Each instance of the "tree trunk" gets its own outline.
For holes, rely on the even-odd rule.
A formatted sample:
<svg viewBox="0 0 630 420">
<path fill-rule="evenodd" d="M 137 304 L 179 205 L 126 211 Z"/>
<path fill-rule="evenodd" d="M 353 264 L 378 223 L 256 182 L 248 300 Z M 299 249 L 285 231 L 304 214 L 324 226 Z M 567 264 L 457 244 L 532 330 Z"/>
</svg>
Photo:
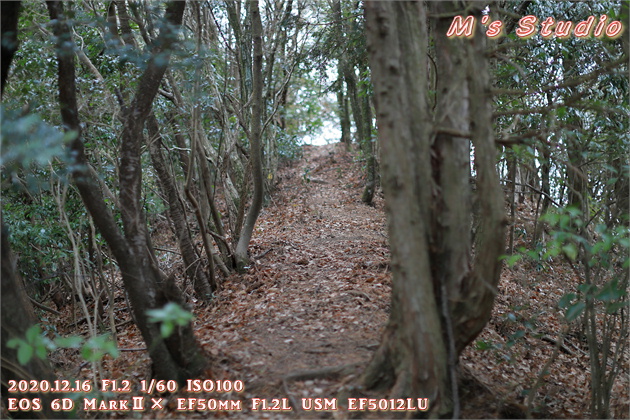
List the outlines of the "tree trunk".
<svg viewBox="0 0 630 420">
<path fill-rule="evenodd" d="M 341 137 L 340 141 L 346 145 L 346 149 L 349 150 L 352 139 L 351 136 L 351 125 L 348 104 L 348 98 L 344 91 L 344 75 L 347 59 L 347 55 L 344 50 L 338 59 L 337 67 L 338 77 L 337 81 L 338 87 L 337 94 L 339 118 L 340 118 Z M 340 0 L 335 0 L 332 4 L 332 10 L 334 19 L 338 22 L 336 26 L 339 33 L 340 42 L 343 44 L 345 40 L 345 26 L 343 23 L 343 17 Z"/>
<path fill-rule="evenodd" d="M 366 177 L 364 190 L 362 196 L 362 201 L 369 205 L 373 204 L 372 203 L 376 182 L 375 163 L 374 153 L 371 140 L 371 133 L 372 129 L 371 118 L 372 120 L 369 95 L 365 94 L 361 101 L 358 91 L 358 84 L 354 68 L 344 58 L 344 77 L 357 132 L 357 139 L 366 163 Z"/>
<path fill-rule="evenodd" d="M 365 137 L 361 144 L 362 151 L 366 164 L 366 176 L 364 190 L 362 196 L 362 201 L 368 205 L 372 205 L 374 195 L 376 186 L 376 180 L 377 176 L 376 169 L 376 161 L 372 139 L 372 116 L 370 100 L 370 96 L 366 93 L 363 97 L 362 104 L 363 111 L 362 112 L 362 123 L 364 126 L 364 133 Z"/>
<path fill-rule="evenodd" d="M 583 204 L 584 198 L 587 191 L 587 178 L 582 168 L 584 164 L 583 146 L 578 139 L 570 139 L 568 142 L 567 155 L 568 153 L 567 173 L 568 201 L 567 208 L 572 206 L 584 212 Z"/>
<path fill-rule="evenodd" d="M 18 43 L 17 39 L 18 25 L 18 20 L 21 2 L 16 1 L 10 2 L 0 2 L 1 18 L 1 76 L 0 95 L 3 94 L 6 81 L 13 56 L 17 49 Z"/>
<path fill-rule="evenodd" d="M 440 76 L 434 130 L 431 134 L 431 113 L 427 104 L 427 32 L 424 2 L 365 2 L 366 20 L 381 152 L 382 184 L 385 193 L 392 261 L 393 281 L 391 315 L 381 344 L 362 379 L 368 388 L 391 388 L 389 398 L 425 396 L 431 400 L 430 416 L 459 415 L 456 369 L 459 354 L 481 331 L 488 321 L 493 304 L 501 266 L 498 257 L 503 253 L 504 231 L 503 196 L 496 171 L 489 76 L 484 54 L 484 36 L 480 33 L 473 39 L 452 40 L 445 37 L 451 18 L 441 18 L 436 21 L 436 58 Z M 480 227 L 473 257 L 471 227 L 470 145 L 467 139 L 452 135 L 453 131 L 470 132 L 475 151 Z M 450 16 L 460 8 L 454 3 L 436 3 L 431 6 L 434 16 Z"/>
<path fill-rule="evenodd" d="M 516 200 L 517 167 L 518 163 L 514 151 L 506 147 L 505 152 L 508 176 L 508 200 L 510 208 L 508 241 L 507 254 L 512 255 L 514 251 L 515 220 Z"/>
<path fill-rule="evenodd" d="M 65 128 L 76 135 L 70 146 L 75 159 L 73 177 L 82 198 L 94 222 L 112 250 L 121 270 L 124 284 L 130 299 L 135 319 L 149 350 L 155 376 L 161 379 L 177 379 L 181 381 L 200 374 L 207 364 L 194 337 L 191 326 L 180 327 L 167 339 L 162 338 L 159 325 L 149 322 L 146 310 L 160 308 L 170 301 L 182 303 L 172 281 L 167 281 L 157 266 L 150 243 L 140 199 L 140 183 L 141 179 L 140 150 L 144 122 L 150 111 L 152 102 L 168 62 L 168 50 L 175 37 L 167 28 L 160 36 L 159 43 L 139 84 L 138 92 L 126 114 L 122 138 L 120 176 L 120 193 L 121 211 L 125 233 L 122 235 L 110 210 L 105 203 L 97 181 L 88 170 L 88 165 L 83 146 L 77 108 L 73 46 L 70 28 L 65 18 L 62 2 L 48 2 L 51 20 L 55 21 L 54 30 L 57 39 L 57 51 L 60 107 Z M 181 23 L 185 2 L 173 2 L 167 7 L 166 18 L 173 26 Z"/>
<path fill-rule="evenodd" d="M 16 272 L 15 262 L 8 239 L 8 231 L 2 222 L 1 227 L 1 259 L 0 263 L 1 271 L 1 342 L 2 366 L 1 370 L 2 396 L 6 408 L 9 408 L 8 397 L 28 398 L 32 399 L 39 398 L 42 404 L 42 411 L 24 411 L 20 410 L 10 413 L 13 418 L 44 418 L 67 417 L 65 413 L 52 411 L 50 405 L 54 395 L 47 393 L 12 394 L 7 391 L 8 381 L 33 380 L 39 381 L 44 380 L 52 382 L 56 378 L 48 362 L 35 356 L 24 366 L 18 362 L 17 349 L 7 347 L 8 341 L 14 338 L 24 339 L 28 329 L 37 323 L 32 306 L 28 298 L 21 280 Z M 56 394 L 54 398 L 62 398 L 63 395 Z"/>
<path fill-rule="evenodd" d="M 158 121 L 152 113 L 147 120 L 147 127 L 149 136 L 148 143 L 151 159 L 159 181 L 160 186 L 167 199 L 170 219 L 173 224 L 179 247 L 186 269 L 186 274 L 199 298 L 205 301 L 211 300 L 212 292 L 211 284 L 214 284 L 214 272 L 210 273 L 210 280 L 208 277 L 195 250 L 194 246 L 186 220 L 185 210 L 178 193 L 175 181 L 169 172 L 161 148 L 161 138 Z"/>
<path fill-rule="evenodd" d="M 337 93 L 338 107 L 338 112 L 340 120 L 341 135 L 340 142 L 345 144 L 347 149 L 349 149 L 351 143 L 350 120 L 348 105 L 348 99 L 344 93 L 343 86 L 343 79 L 339 77 L 338 81 L 339 85 L 339 89 Z"/>
<path fill-rule="evenodd" d="M 358 143 L 361 145 L 365 139 L 365 126 L 363 122 L 362 109 L 357 90 L 357 85 L 356 76 L 354 71 L 354 67 L 347 63 L 344 65 L 344 79 L 346 83 L 347 91 L 354 121 L 356 129 Z"/>
<path fill-rule="evenodd" d="M 252 89 L 253 95 L 251 108 L 250 135 L 250 156 L 253 184 L 253 198 L 240 234 L 238 243 L 235 252 L 237 270 L 242 272 L 249 263 L 249 258 L 247 254 L 254 227 L 262 206 L 263 196 L 263 180 L 261 156 L 261 128 L 262 102 L 262 61 L 263 57 L 262 46 L 263 29 L 258 6 L 258 1 L 251 1 L 249 4 L 252 23 L 253 59 L 253 78 Z M 245 200 L 246 196 L 241 196 L 241 200 Z"/>
<path fill-rule="evenodd" d="M 474 166 L 476 173 L 476 200 L 480 206 L 479 214 L 480 224 L 475 243 L 475 249 L 471 274 L 461 283 L 459 296 L 463 298 L 459 302 L 451 300 L 454 304 L 452 310 L 455 345 L 458 354 L 477 337 L 489 320 L 496 295 L 502 264 L 499 258 L 504 252 L 506 218 L 504 210 L 504 197 L 496 167 L 496 148 L 493 129 L 492 110 L 493 98 L 490 92 L 491 86 L 487 60 L 485 55 L 486 39 L 479 27 L 476 36 L 465 43 L 466 51 L 467 79 L 470 98 L 469 103 L 469 117 L 471 137 L 475 151 Z M 480 6 L 476 3 L 470 2 L 475 12 L 480 15 Z"/>
<path fill-rule="evenodd" d="M 429 136 L 430 125 L 426 100 L 426 15 L 423 3 L 401 2 L 366 2 L 365 7 L 369 54 L 374 86 L 374 94 L 381 147 L 382 183 L 385 195 L 392 263 L 393 279 L 391 314 L 380 346 L 364 374 L 363 381 L 368 388 L 391 388 L 389 398 L 428 397 L 436 413 L 443 414 L 450 410 L 447 373 L 447 355 L 433 283 L 429 258 L 429 205 L 431 198 L 431 170 Z"/>
</svg>

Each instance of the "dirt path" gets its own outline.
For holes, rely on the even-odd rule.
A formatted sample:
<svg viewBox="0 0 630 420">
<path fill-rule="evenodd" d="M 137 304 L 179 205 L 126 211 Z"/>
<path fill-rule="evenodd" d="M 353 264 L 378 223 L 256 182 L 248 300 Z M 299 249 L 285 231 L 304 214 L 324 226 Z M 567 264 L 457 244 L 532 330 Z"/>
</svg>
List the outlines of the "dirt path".
<svg viewBox="0 0 630 420">
<path fill-rule="evenodd" d="M 376 207 L 368 207 L 360 202 L 360 174 L 352 163 L 353 156 L 338 145 L 306 147 L 304 159 L 280 172 L 280 182 L 272 203 L 264 209 L 257 225 L 251 247 L 256 262 L 246 275 L 229 277 L 218 297 L 218 303 L 197 320 L 207 350 L 219 357 L 229 357 L 228 379 L 241 379 L 247 383 L 247 395 L 258 397 L 287 397 L 279 386 L 284 375 L 297 370 L 322 368 L 352 363 L 367 363 L 378 342 L 387 317 L 390 287 L 386 230 L 381 197 L 376 198 Z M 310 387 L 294 398 L 323 396 L 331 397 L 322 386 Z"/>
<path fill-rule="evenodd" d="M 292 372 L 358 364 L 365 367 L 378 343 L 388 316 L 391 280 L 382 196 L 377 194 L 375 208 L 361 204 L 361 162 L 338 145 L 317 147 L 304 147 L 304 158 L 279 172 L 278 188 L 259 219 L 250 248 L 255 262 L 246 274 L 228 277 L 212 305 L 195 307 L 195 334 L 213 360 L 208 379 L 244 381 L 246 391 L 241 394 L 210 393 L 192 394 L 181 389 L 176 394 L 164 395 L 166 410 L 145 412 L 145 418 L 321 418 L 388 417 L 389 412 L 347 412 L 250 412 L 251 398 L 291 398 L 299 403 L 301 398 L 352 396 L 366 396 L 346 372 L 338 378 L 294 380 L 285 385 L 282 379 Z M 540 382 L 531 413 L 536 418 L 581 418 L 588 412 L 589 376 L 588 348 L 576 329 L 563 339 L 568 352 L 555 352 L 554 340 L 564 327 L 562 311 L 557 311 L 557 302 L 567 290 L 574 290 L 581 281 L 564 261 L 548 262 L 543 270 L 528 260 L 503 270 L 492 318 L 486 328 L 460 356 L 462 418 L 525 418 L 525 392 Z M 116 302 L 117 341 L 122 351 L 118 359 L 104 358 L 104 377 L 138 380 L 151 378 L 149 360 L 142 337 L 129 316 L 122 288 L 119 284 Z M 50 357 L 62 378 L 92 379 L 94 374 L 77 349 L 59 349 Z M 176 398 L 242 399 L 243 412 L 176 411 Z M 627 369 L 613 387 L 611 408 L 616 418 L 626 418 L 630 403 Z M 77 325 L 69 304 L 59 319 L 51 317 L 49 329 L 64 334 L 88 334 L 85 323 Z M 517 228 L 525 232 L 534 230 L 535 204 L 528 202 L 518 208 Z M 183 272 L 177 251 L 159 253 L 162 265 Z M 156 230 L 161 248 L 175 249 L 169 228 Z M 128 412 L 110 413 L 109 418 L 128 418 Z M 541 370 L 549 359 L 553 361 L 548 375 Z M 516 247 L 525 246 L 527 237 L 518 237 Z M 361 368 L 348 371 L 359 374 Z"/>
</svg>

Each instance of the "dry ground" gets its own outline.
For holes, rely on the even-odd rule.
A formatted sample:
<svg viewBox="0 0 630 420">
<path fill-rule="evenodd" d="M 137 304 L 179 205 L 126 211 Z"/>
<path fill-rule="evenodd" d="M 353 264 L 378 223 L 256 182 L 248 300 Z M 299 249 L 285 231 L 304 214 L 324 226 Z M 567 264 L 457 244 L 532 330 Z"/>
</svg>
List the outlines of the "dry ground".
<svg viewBox="0 0 630 420">
<path fill-rule="evenodd" d="M 190 300 L 196 316 L 195 325 L 197 337 L 212 360 L 213 367 L 207 376 L 219 380 L 242 380 L 246 386 L 243 393 L 192 395 L 183 391 L 165 396 L 168 408 L 163 411 L 136 413 L 110 413 L 109 417 L 180 418 L 236 417 L 241 418 L 315 417 L 342 418 L 368 416 L 368 413 L 294 411 L 290 413 L 250 412 L 250 398 L 288 398 L 297 403 L 302 398 L 365 395 L 356 385 L 356 378 L 376 347 L 388 316 L 391 281 L 387 235 L 382 196 L 377 194 L 374 208 L 361 203 L 361 164 L 355 153 L 345 151 L 339 144 L 319 147 L 304 146 L 304 159 L 281 170 L 272 202 L 261 213 L 250 248 L 254 262 L 246 275 L 233 275 L 225 280 L 213 304 L 204 307 Z M 542 270 L 524 263 L 503 271 L 500 292 L 491 322 L 478 340 L 486 349 L 482 350 L 473 345 L 461 356 L 463 416 L 469 418 L 523 418 L 526 390 L 531 388 L 554 351 L 555 346 L 539 337 L 556 338 L 562 327 L 561 317 L 554 308 L 559 298 L 578 283 L 574 272 L 559 264 Z M 589 366 L 585 343 L 569 335 L 564 339 L 568 354 L 561 351 L 550 365 L 550 373 L 543 376 L 532 408 L 534 417 L 581 418 L 588 416 Z M 134 380 L 149 379 L 148 359 L 137 329 L 131 324 L 123 296 L 119 291 L 117 300 L 118 344 L 124 350 L 119 358 L 104 362 L 102 377 Z M 245 411 L 208 413 L 203 411 L 175 412 L 176 397 L 195 397 L 240 399 L 244 404 Z M 52 355 L 63 377 L 93 377 L 89 364 L 81 364 L 72 350 L 63 350 Z M 613 412 L 618 419 L 628 416 L 628 366 L 614 388 Z M 520 241 L 524 244 L 531 229 L 531 205 L 525 204 L 519 210 Z M 77 333 L 67 309 L 63 319 L 49 318 L 59 332 Z M 164 267 L 182 268 L 176 253 L 160 252 Z M 176 249 L 166 228 L 155 237 L 160 248 Z M 526 323 L 534 329 L 508 347 L 509 338 Z M 325 368 L 347 365 L 347 370 L 338 375 Z M 376 412 L 369 417 L 389 417 L 394 413 Z M 294 374 L 308 369 L 311 374 Z M 292 380 L 282 381 L 293 373 Z"/>
</svg>

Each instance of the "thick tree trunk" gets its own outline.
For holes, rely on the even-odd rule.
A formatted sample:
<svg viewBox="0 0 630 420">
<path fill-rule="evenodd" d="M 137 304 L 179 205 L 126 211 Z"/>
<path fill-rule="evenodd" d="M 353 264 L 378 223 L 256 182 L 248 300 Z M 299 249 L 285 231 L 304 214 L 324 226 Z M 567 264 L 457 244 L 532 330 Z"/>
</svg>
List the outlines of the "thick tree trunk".
<svg viewBox="0 0 630 420">
<path fill-rule="evenodd" d="M 257 0 L 249 3 L 252 28 L 253 54 L 253 76 L 252 91 L 253 95 L 251 108 L 250 137 L 250 157 L 253 185 L 253 197 L 245 221 L 241 230 L 235 252 L 237 270 L 242 272 L 249 263 L 248 248 L 256 221 L 262 207 L 263 195 L 263 181 L 261 151 L 261 139 L 262 91 L 262 61 L 263 57 L 262 46 L 263 29 Z M 242 201 L 246 199 L 245 195 L 241 197 Z"/>
<path fill-rule="evenodd" d="M 477 34 L 465 44 L 468 88 L 470 97 L 469 104 L 469 116 L 471 137 L 475 152 L 474 165 L 476 172 L 476 197 L 479 207 L 479 230 L 476 236 L 474 257 L 472 261 L 472 273 L 461 283 L 459 295 L 463 298 L 459 301 L 451 300 L 455 346 L 458 354 L 477 337 L 489 320 L 496 295 L 502 264 L 499 259 L 504 252 L 506 218 L 504 210 L 504 197 L 496 168 L 496 149 L 492 121 L 492 101 L 490 77 L 487 60 L 485 56 L 486 38 L 478 27 Z M 479 15 L 481 5 L 476 4 L 475 11 Z"/>
<path fill-rule="evenodd" d="M 430 416 L 458 415 L 457 378 L 457 360 L 460 353 L 479 333 L 488 321 L 493 304 L 501 265 L 497 258 L 503 253 L 504 230 L 503 197 L 496 171 L 489 76 L 484 55 L 484 37 L 479 33 L 474 39 L 452 40 L 446 38 L 449 17 L 436 21 L 436 60 L 440 77 L 434 129 L 431 133 L 430 111 L 427 106 L 426 13 L 422 2 L 365 2 L 366 19 L 381 151 L 382 182 L 386 200 L 392 261 L 393 282 L 391 315 L 381 344 L 363 377 L 367 388 L 391 387 L 390 397 L 428 397 L 432 404 Z M 480 226 L 473 258 L 471 227 L 470 145 L 467 139 L 450 134 L 454 132 L 469 132 L 475 149 Z M 458 9 L 455 3 L 431 5 L 436 16 L 452 15 Z"/>
<path fill-rule="evenodd" d="M 372 70 L 381 152 L 382 183 L 385 195 L 392 260 L 393 281 L 391 315 L 380 346 L 364 375 L 364 383 L 369 388 L 391 388 L 390 397 L 429 397 L 435 414 L 446 414 L 450 409 L 447 373 L 447 355 L 434 288 L 429 257 L 430 217 L 428 208 L 431 198 L 431 172 L 428 110 L 425 96 L 426 88 L 426 15 L 423 3 L 409 2 L 365 2 L 368 48 Z"/>
<path fill-rule="evenodd" d="M 65 128 L 77 135 L 70 145 L 75 161 L 73 177 L 82 198 L 96 225 L 112 250 L 121 270 L 124 283 L 130 298 L 135 319 L 146 343 L 152 360 L 154 373 L 157 378 L 183 380 L 200 374 L 207 364 L 195 339 L 190 325 L 176 329 L 175 333 L 166 340 L 161 337 L 159 325 L 149 322 L 146 310 L 160 308 L 170 301 L 182 303 L 172 281 L 167 281 L 157 266 L 150 243 L 140 199 L 140 183 L 141 179 L 140 150 L 144 121 L 148 115 L 160 81 L 168 63 L 168 50 L 175 36 L 167 30 L 160 37 L 161 42 L 140 81 L 138 92 L 127 114 L 122 137 L 120 179 L 121 190 L 120 194 L 121 210 L 125 234 L 121 233 L 110 210 L 105 203 L 97 181 L 89 171 L 83 146 L 77 108 L 74 60 L 70 27 L 65 19 L 62 2 L 48 2 L 50 17 L 56 22 L 54 29 L 57 39 L 57 51 L 60 107 Z M 185 2 L 173 2 L 167 7 L 166 20 L 175 25 L 181 22 Z"/>
</svg>

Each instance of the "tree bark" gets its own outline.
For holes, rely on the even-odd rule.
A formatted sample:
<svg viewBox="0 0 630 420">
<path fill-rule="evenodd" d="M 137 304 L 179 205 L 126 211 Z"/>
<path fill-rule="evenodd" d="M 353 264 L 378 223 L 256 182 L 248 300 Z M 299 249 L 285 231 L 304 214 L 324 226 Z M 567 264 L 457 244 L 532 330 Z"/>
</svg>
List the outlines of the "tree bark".
<svg viewBox="0 0 630 420">
<path fill-rule="evenodd" d="M 346 149 L 349 150 L 352 139 L 351 136 L 351 125 L 348 104 L 348 98 L 344 91 L 344 72 L 346 67 L 347 55 L 344 50 L 342 51 L 337 61 L 337 67 L 338 77 L 337 81 L 338 87 L 337 93 L 338 107 L 338 111 L 340 120 L 341 136 L 340 141 L 346 145 Z M 345 26 L 343 23 L 343 17 L 340 0 L 336 0 L 331 4 L 334 19 L 338 22 L 336 26 L 339 34 L 340 43 L 345 44 Z"/>
<path fill-rule="evenodd" d="M 20 1 L 13 1 L 11 2 L 0 2 L 1 18 L 1 78 L 0 95 L 3 95 L 5 84 L 7 79 L 10 66 L 14 54 L 17 50 L 18 44 L 17 38 L 18 28 L 18 21 L 21 3 Z"/>
<path fill-rule="evenodd" d="M 176 184 L 167 167 L 161 148 L 162 139 L 159 130 L 159 125 L 155 116 L 151 114 L 146 122 L 149 136 L 148 143 L 151 159 L 159 181 L 160 186 L 166 197 L 170 219 L 173 224 L 179 247 L 186 269 L 186 274 L 199 298 L 205 301 L 210 301 L 213 291 L 211 286 L 214 282 L 214 273 L 210 272 L 209 280 L 199 257 L 195 251 L 194 245 L 186 221 L 185 210 L 177 190 Z"/>
<path fill-rule="evenodd" d="M 253 57 L 253 74 L 252 91 L 253 95 L 251 108 L 250 135 L 250 159 L 252 171 L 253 189 L 253 198 L 240 234 L 238 243 L 235 252 L 237 270 L 242 272 L 249 263 L 248 248 L 256 221 L 262 207 L 263 195 L 263 181 L 261 151 L 261 128 L 262 102 L 262 61 L 263 57 L 262 46 L 263 29 L 258 6 L 258 1 L 251 1 L 249 4 L 252 27 Z M 241 200 L 247 199 L 242 195 Z"/>
<path fill-rule="evenodd" d="M 478 27 L 477 34 L 465 44 L 468 88 L 470 97 L 469 104 L 469 118 L 472 143 L 475 150 L 474 165 L 476 172 L 476 199 L 479 205 L 479 230 L 476 236 L 474 257 L 472 261 L 472 271 L 461 285 L 459 295 L 464 298 L 458 302 L 451 300 L 453 307 L 452 311 L 455 345 L 458 354 L 477 337 L 489 320 L 496 295 L 502 264 L 499 258 L 504 252 L 506 218 L 504 210 L 504 197 L 496 167 L 496 147 L 494 139 L 492 112 L 493 99 L 490 92 L 491 84 L 487 60 L 485 56 L 486 38 Z M 481 11 L 480 5 L 470 2 L 478 16 Z"/>
<path fill-rule="evenodd" d="M 49 393 L 12 394 L 8 392 L 7 387 L 9 380 L 37 380 L 35 381 L 46 380 L 53 382 L 56 378 L 48 362 L 33 356 L 27 364 L 22 365 L 18 362 L 17 350 L 6 346 L 9 340 L 15 338 L 24 339 L 27 330 L 37 323 L 32 306 L 24 289 L 23 283 L 16 272 L 15 262 L 8 239 L 9 232 L 2 222 L 1 227 L 1 259 L 0 263 L 1 271 L 1 342 L 2 366 L 1 370 L 2 396 L 5 406 L 9 408 L 8 397 L 40 398 L 42 405 L 42 411 L 20 411 L 10 413 L 13 418 L 43 418 L 68 417 L 64 412 L 53 412 L 50 406 L 53 396 Z M 64 395 L 55 395 L 55 398 L 60 398 Z"/>
<path fill-rule="evenodd" d="M 372 114 L 370 100 L 370 96 L 366 93 L 363 98 L 362 112 L 365 138 L 361 144 L 362 151 L 366 164 L 366 175 L 365 184 L 362 196 L 362 202 L 368 205 L 372 205 L 376 186 L 377 175 L 376 166 L 376 158 L 373 145 L 372 136 Z"/>
<path fill-rule="evenodd" d="M 428 397 L 436 414 L 444 414 L 450 410 L 447 373 L 446 345 L 442 336 L 439 312 L 434 293 L 429 255 L 429 206 L 431 195 L 431 172 L 428 110 L 425 96 L 426 88 L 426 15 L 423 3 L 409 2 L 365 2 L 365 8 L 369 53 L 374 85 L 374 94 L 381 147 L 382 183 L 385 195 L 392 263 L 393 280 L 391 313 L 381 344 L 364 374 L 363 381 L 368 388 L 391 388 L 389 398 Z"/>
<path fill-rule="evenodd" d="M 339 89 L 337 93 L 338 107 L 338 112 L 340 120 L 340 124 L 341 132 L 340 142 L 345 144 L 347 149 L 349 149 L 351 144 L 350 119 L 348 105 L 348 99 L 344 93 L 343 86 L 343 79 L 339 77 L 338 81 L 339 85 Z"/>
<path fill-rule="evenodd" d="M 140 80 L 138 92 L 126 114 L 122 137 L 120 179 L 120 197 L 124 236 L 120 231 L 110 209 L 106 205 L 96 180 L 89 171 L 82 140 L 77 107 L 74 60 L 71 31 L 63 12 L 63 4 L 57 1 L 48 3 L 50 18 L 55 21 L 54 30 L 57 40 L 59 95 L 62 119 L 66 130 L 76 134 L 69 147 L 76 161 L 73 170 L 73 177 L 82 198 L 96 225 L 112 250 L 121 270 L 124 283 L 129 295 L 135 319 L 149 350 L 155 376 L 161 379 L 176 379 L 180 381 L 200 374 L 207 364 L 195 339 L 190 325 L 176 329 L 175 333 L 165 340 L 161 337 L 159 325 L 149 322 L 146 310 L 160 308 L 171 300 L 181 304 L 181 298 L 172 281 L 168 281 L 158 267 L 150 243 L 140 199 L 141 168 L 140 163 L 140 147 L 144 122 L 150 111 L 152 102 L 168 62 L 168 50 L 174 39 L 174 34 L 166 28 L 158 41 L 160 46 L 156 48 L 144 74 Z M 172 26 L 181 23 L 185 2 L 173 2 L 167 7 L 166 19 Z"/>
<path fill-rule="evenodd" d="M 365 2 L 366 20 L 381 152 L 382 185 L 385 193 L 391 251 L 393 279 L 391 315 L 381 344 L 362 379 L 368 388 L 390 388 L 389 397 L 425 397 L 431 400 L 430 416 L 459 415 L 457 388 L 457 360 L 460 353 L 479 333 L 488 321 L 495 297 L 501 264 L 498 259 L 503 252 L 504 233 L 503 196 L 496 171 L 489 75 L 484 50 L 484 37 L 480 32 L 473 39 L 453 40 L 446 38 L 449 17 L 436 20 L 435 40 L 438 71 L 440 76 L 434 126 L 431 132 L 431 112 L 427 104 L 427 35 L 425 6 L 420 2 Z M 468 140 L 447 133 L 455 131 L 470 132 L 475 151 L 480 226 L 474 256 L 471 231 L 470 145 Z M 451 15 L 461 7 L 456 3 L 440 3 L 431 5 L 435 16 Z M 480 14 L 481 9 L 473 7 L 475 13 Z"/>
</svg>

